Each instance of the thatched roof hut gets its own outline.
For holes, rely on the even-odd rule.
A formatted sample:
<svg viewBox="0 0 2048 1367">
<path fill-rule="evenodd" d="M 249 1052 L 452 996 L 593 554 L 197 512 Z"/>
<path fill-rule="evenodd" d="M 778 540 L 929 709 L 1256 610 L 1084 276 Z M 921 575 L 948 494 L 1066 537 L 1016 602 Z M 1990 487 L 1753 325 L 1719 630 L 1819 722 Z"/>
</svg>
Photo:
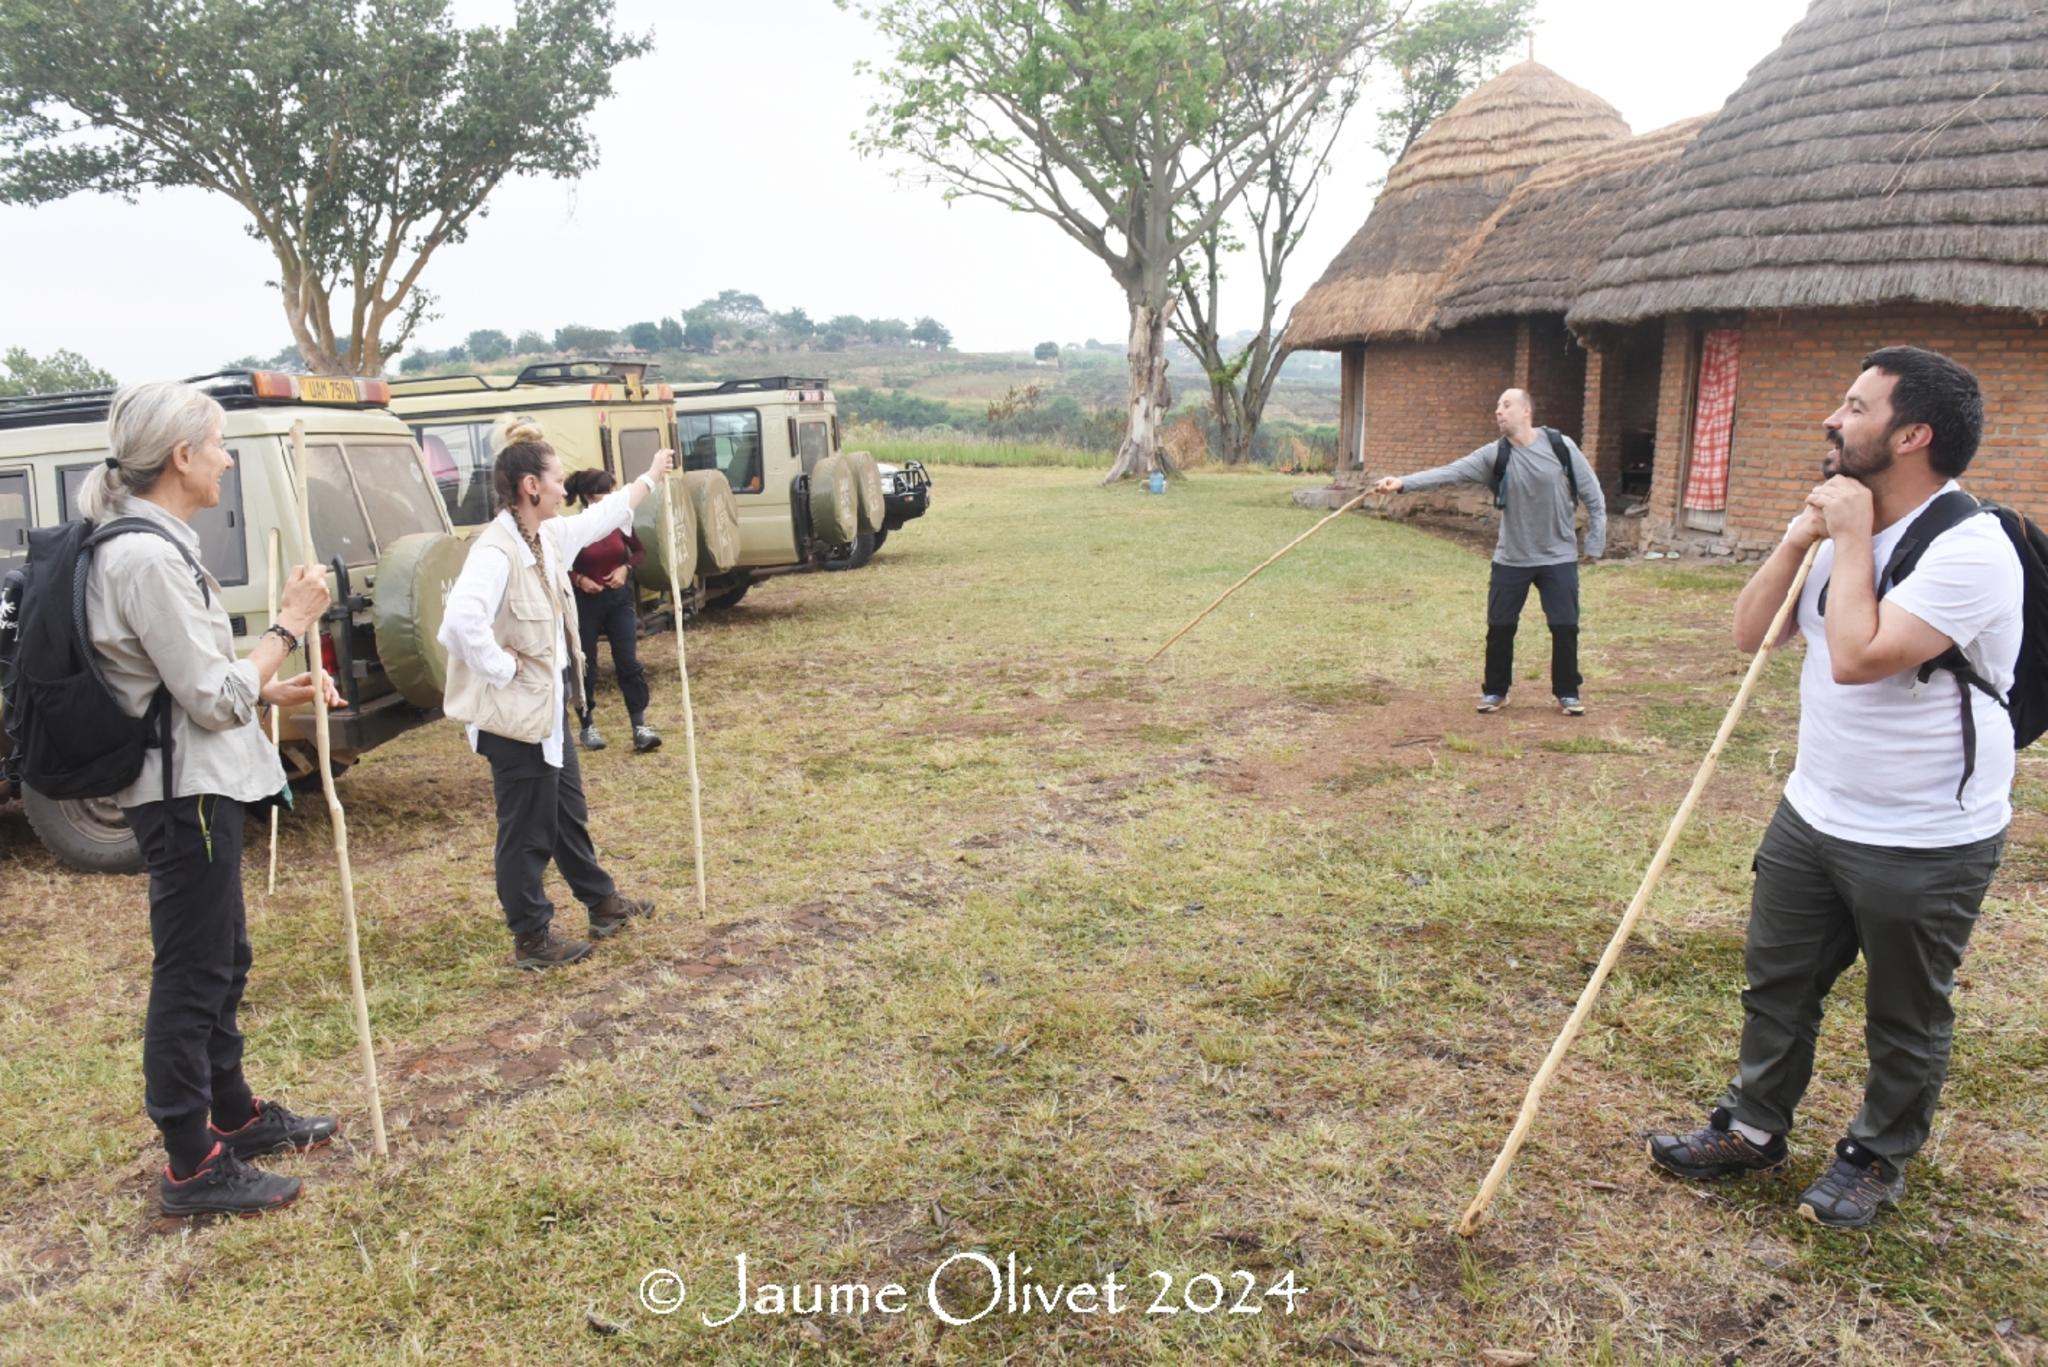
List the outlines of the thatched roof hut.
<svg viewBox="0 0 2048 1367">
<path fill-rule="evenodd" d="M 1627 140 L 1630 130 L 1611 105 L 1534 61 L 1517 64 L 1476 89 L 1436 121 L 1419 138 L 1395 167 L 1365 224 L 1293 310 L 1286 334 L 1290 349 L 1335 349 L 1351 343 L 1422 336 L 1433 330 L 1439 295 L 1467 244 L 1531 172 L 1574 152 Z"/>
<path fill-rule="evenodd" d="M 1568 318 L 1575 328 L 1685 312 L 1857 307 L 1904 302 L 2048 313 L 2048 17 L 2037 0 L 1817 0 L 1776 51 L 1761 62 L 1624 226 L 1582 288 Z"/>
<path fill-rule="evenodd" d="M 1537 169 L 1521 182 L 1464 251 L 1462 263 L 1444 287 L 1434 324 L 1442 330 L 1493 317 L 1567 312 L 1580 283 L 1596 266 L 1628 216 L 1710 120 L 1703 115 L 1619 142 L 1598 144 Z"/>
</svg>

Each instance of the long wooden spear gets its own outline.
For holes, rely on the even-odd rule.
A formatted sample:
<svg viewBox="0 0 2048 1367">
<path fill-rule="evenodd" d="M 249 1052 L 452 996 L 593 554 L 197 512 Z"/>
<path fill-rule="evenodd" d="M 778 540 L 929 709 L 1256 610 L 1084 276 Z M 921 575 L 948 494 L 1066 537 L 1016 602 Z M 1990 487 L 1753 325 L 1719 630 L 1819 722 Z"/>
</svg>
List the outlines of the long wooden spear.
<svg viewBox="0 0 2048 1367">
<path fill-rule="evenodd" d="M 662 501 L 661 517 L 674 614 L 674 629 L 686 734 L 686 754 L 691 793 L 691 808 L 696 891 L 700 914 L 707 912 L 707 901 L 701 809 L 701 794 L 696 750 L 694 718 L 687 664 L 684 627 L 684 600 L 677 571 L 680 562 L 671 489 L 667 481 L 679 478 L 681 473 L 673 471 L 664 477 L 662 486 L 655 491 Z"/>
<path fill-rule="evenodd" d="M 307 653 L 313 678 L 318 765 L 331 825 L 339 872 L 347 957 L 356 1026 L 372 1126 L 374 1152 L 382 1158 L 388 1150 L 370 1019 L 363 979 L 345 815 L 338 796 L 331 763 L 330 719 L 326 699 L 326 672 L 321 652 L 309 638 Z M 294 422 L 290 433 L 296 482 L 299 528 L 306 566 L 316 573 L 323 573 L 312 535 L 308 489 L 308 472 L 303 421 Z M 345 605 L 341 620 L 345 630 L 348 619 Z M 317 622 L 309 631 L 319 631 Z"/>
<path fill-rule="evenodd" d="M 1473 1235 L 1533 1124 L 1543 1093 L 1580 1030 L 1668 864 L 1678 840 L 1717 765 L 1719 755 L 1740 718 L 1768 658 L 1800 596 L 1821 542 L 1811 544 L 1745 675 L 1687 795 L 1675 815 L 1634 896 L 1572 1012 L 1529 1085 L 1517 1119 L 1478 1192 L 1458 1224 L 1457 1233 L 1468 1238 Z"/>
<path fill-rule="evenodd" d="M 283 563 L 280 528 L 273 525 L 268 534 L 266 571 L 269 581 L 268 604 L 270 621 L 275 624 L 279 612 Z M 269 814 L 269 837 L 267 895 L 275 895 L 279 831 L 279 812 L 277 803 L 271 803 Z M 271 738 L 274 749 L 281 745 L 281 707 L 272 707 L 271 712 Z"/>
<path fill-rule="evenodd" d="M 1369 488 L 1328 515 L 1236 582 L 1171 637 L 1145 661 L 1148 665 L 1156 660 L 1226 600 L 1265 569 L 1289 553 L 1339 516 L 1362 503 L 1373 494 Z"/>
</svg>

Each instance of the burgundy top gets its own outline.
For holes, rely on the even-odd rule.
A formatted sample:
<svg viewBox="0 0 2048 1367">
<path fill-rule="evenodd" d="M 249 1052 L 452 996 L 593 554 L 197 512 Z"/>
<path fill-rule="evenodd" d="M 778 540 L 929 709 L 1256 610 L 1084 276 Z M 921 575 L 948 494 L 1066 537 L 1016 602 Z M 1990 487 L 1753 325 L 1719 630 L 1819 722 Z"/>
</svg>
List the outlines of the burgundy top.
<svg viewBox="0 0 2048 1367">
<path fill-rule="evenodd" d="M 637 567 L 644 559 L 644 546 L 631 532 L 617 531 L 587 546 L 572 563 L 574 572 L 601 583 L 621 566 Z"/>
</svg>

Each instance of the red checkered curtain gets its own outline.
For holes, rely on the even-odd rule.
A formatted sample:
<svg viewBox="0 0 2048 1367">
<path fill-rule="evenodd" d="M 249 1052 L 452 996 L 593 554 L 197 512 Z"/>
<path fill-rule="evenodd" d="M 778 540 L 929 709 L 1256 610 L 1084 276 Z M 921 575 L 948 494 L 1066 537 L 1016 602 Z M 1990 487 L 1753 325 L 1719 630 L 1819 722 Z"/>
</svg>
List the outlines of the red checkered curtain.
<svg viewBox="0 0 2048 1367">
<path fill-rule="evenodd" d="M 1726 509 L 1739 363 L 1741 332 L 1737 328 L 1708 331 L 1703 340 L 1689 468 L 1683 502 L 1685 509 L 1710 512 Z"/>
</svg>

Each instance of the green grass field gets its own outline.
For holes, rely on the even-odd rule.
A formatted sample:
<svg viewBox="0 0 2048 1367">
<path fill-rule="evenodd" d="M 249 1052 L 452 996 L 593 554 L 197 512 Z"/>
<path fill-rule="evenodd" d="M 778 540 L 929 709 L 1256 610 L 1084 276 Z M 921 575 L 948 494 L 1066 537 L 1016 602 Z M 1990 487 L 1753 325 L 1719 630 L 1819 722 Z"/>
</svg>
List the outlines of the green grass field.
<svg viewBox="0 0 2048 1367">
<path fill-rule="evenodd" d="M 1642 1132 L 1697 1118 L 1732 1068 L 1749 856 L 1793 758 L 1796 660 L 1775 661 L 1634 943 L 1556 1084 L 1488 1225 L 1468 1244 L 1451 1233 L 1681 796 L 1743 668 L 1723 629 L 1740 570 L 1606 564 L 1586 574 L 1587 717 L 1546 710 L 1541 626 L 1532 614 L 1512 706 L 1474 715 L 1485 559 L 1409 526 L 1347 517 L 1264 575 L 1150 669 L 1148 652 L 1248 567 L 1311 524 L 1280 476 L 1195 477 L 1154 498 L 1079 470 L 939 468 L 933 508 L 858 573 L 779 578 L 689 636 L 709 846 L 710 915 L 691 906 L 687 775 L 671 641 L 646 640 L 664 749 L 640 758 L 618 745 L 585 761 L 599 847 L 627 890 L 657 896 L 662 912 L 564 973 L 515 974 L 490 886 L 492 815 L 486 769 L 443 724 L 373 754 L 343 780 L 392 1156 L 369 1156 L 324 811 L 312 802 L 286 824 L 278 894 L 248 881 L 256 965 L 243 1018 L 257 1091 L 345 1115 L 344 1142 L 276 1165 L 309 1185 L 288 1213 L 192 1228 L 154 1218 L 155 1137 L 142 1114 L 137 1047 L 149 967 L 144 881 L 71 876 L 35 848 L 17 808 L 0 812 L 0 874 L 9 926 L 0 1001 L 0 1361 L 34 1362 L 1366 1362 L 1870 1364 L 2041 1361 L 2048 1329 L 2047 767 L 2021 758 L 2023 816 L 1964 970 L 1953 1079 L 1906 1204 L 1866 1235 L 1824 1233 L 1793 1214 L 1861 1088 L 1860 968 L 1842 981 L 1788 1173 L 1699 1191 L 1650 1172 Z M 903 1313 L 727 1314 L 738 1254 L 755 1283 L 905 1288 Z M 1022 1304 L 955 1327 L 926 1304 L 928 1278 L 964 1320 L 1009 1254 L 1032 1285 L 1120 1282 L 1120 1312 Z M 659 1267 L 689 1288 L 676 1314 L 643 1309 L 635 1289 Z"/>
</svg>

